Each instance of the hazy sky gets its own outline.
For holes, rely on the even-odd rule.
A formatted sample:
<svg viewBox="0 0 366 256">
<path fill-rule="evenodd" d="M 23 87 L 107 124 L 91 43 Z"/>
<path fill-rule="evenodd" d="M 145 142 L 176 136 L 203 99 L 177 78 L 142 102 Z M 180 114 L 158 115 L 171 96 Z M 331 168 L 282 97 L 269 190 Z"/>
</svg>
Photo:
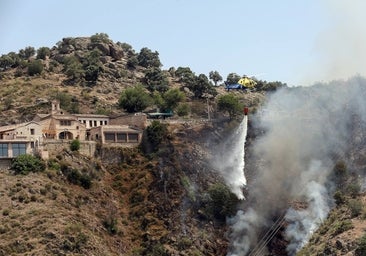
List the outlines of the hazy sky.
<svg viewBox="0 0 366 256">
<path fill-rule="evenodd" d="M 281 0 L 277 1 L 265 0 L 135 0 L 106 0 L 102 1 L 64 0 L 60 1 L 42 0 L 0 0 L 0 55 L 13 51 L 17 52 L 28 46 L 38 48 L 42 46 L 52 47 L 64 37 L 90 36 L 96 33 L 107 33 L 112 41 L 129 43 L 138 53 L 142 47 L 147 47 L 154 51 L 158 51 L 164 70 L 170 67 L 189 66 L 197 75 L 201 73 L 208 75 L 210 71 L 217 70 L 225 79 L 228 73 L 234 72 L 240 75 L 255 76 L 260 79 L 270 81 L 281 81 L 291 85 L 305 85 L 317 81 L 338 78 L 347 78 L 353 74 L 366 74 L 366 18 L 362 11 L 366 10 L 366 1 L 358 0 Z"/>
</svg>

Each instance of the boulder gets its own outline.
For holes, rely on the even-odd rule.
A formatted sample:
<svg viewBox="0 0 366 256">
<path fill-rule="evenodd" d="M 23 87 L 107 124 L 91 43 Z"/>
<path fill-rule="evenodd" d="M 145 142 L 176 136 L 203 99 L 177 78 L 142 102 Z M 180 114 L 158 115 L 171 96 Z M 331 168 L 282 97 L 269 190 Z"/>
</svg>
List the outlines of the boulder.
<svg viewBox="0 0 366 256">
<path fill-rule="evenodd" d="M 113 44 L 110 44 L 109 47 L 110 51 L 110 55 L 113 59 L 118 60 L 119 60 L 124 57 L 124 53 L 122 48 L 117 45 Z"/>
<path fill-rule="evenodd" d="M 94 43 L 90 44 L 90 48 L 93 49 L 97 48 L 101 53 L 102 55 L 106 56 L 110 56 L 110 49 L 108 44 L 99 42 L 100 43 Z"/>
</svg>

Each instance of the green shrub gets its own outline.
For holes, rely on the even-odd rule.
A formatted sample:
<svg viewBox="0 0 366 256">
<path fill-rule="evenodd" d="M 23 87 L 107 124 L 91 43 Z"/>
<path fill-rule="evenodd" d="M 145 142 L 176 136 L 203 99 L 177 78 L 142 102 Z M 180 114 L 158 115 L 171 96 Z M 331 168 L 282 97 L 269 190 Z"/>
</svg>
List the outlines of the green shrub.
<svg viewBox="0 0 366 256">
<path fill-rule="evenodd" d="M 232 119 L 241 112 L 242 108 L 243 109 L 238 97 L 236 95 L 232 94 L 226 94 L 219 97 L 218 98 L 218 110 L 224 112 L 228 112 L 230 117 L 230 119 Z"/>
<path fill-rule="evenodd" d="M 89 189 L 92 185 L 92 180 L 90 175 L 86 173 L 82 173 L 78 170 L 72 168 L 64 167 L 62 165 L 61 169 L 63 173 L 67 178 L 68 181 L 73 184 L 81 186 L 86 189 Z"/>
<path fill-rule="evenodd" d="M 43 160 L 38 157 L 32 156 L 33 155 L 23 154 L 25 155 L 20 155 L 12 160 L 11 167 L 10 167 L 15 173 L 16 174 L 21 174 L 25 175 L 29 173 L 30 172 L 37 172 L 44 171 L 45 169 L 45 164 Z"/>
<path fill-rule="evenodd" d="M 210 187 L 208 191 L 209 197 L 210 195 L 210 200 L 208 204 L 208 213 L 212 215 L 219 220 L 225 220 L 226 217 L 235 214 L 235 208 L 237 201 L 237 197 L 230 191 L 228 187 L 223 184 L 219 183 L 217 183 Z"/>
<path fill-rule="evenodd" d="M 190 111 L 190 106 L 186 103 L 181 103 L 183 104 L 179 104 L 177 107 L 176 112 L 178 116 L 186 116 L 190 113 L 191 109 Z"/>
<path fill-rule="evenodd" d="M 110 216 L 103 221 L 103 225 L 107 230 L 109 234 L 113 235 L 117 234 L 118 230 L 117 223 L 118 225 L 118 222 L 116 218 L 111 216 Z"/>
<path fill-rule="evenodd" d="M 54 170 L 59 171 L 61 168 L 60 164 L 54 159 L 50 159 L 48 162 L 48 168 Z"/>
<path fill-rule="evenodd" d="M 166 256 L 170 255 L 166 252 L 166 250 L 162 244 L 158 243 L 155 244 L 146 250 L 144 255 L 149 256 Z"/>
<path fill-rule="evenodd" d="M 95 34 L 90 37 L 91 43 L 108 43 L 110 42 L 109 35 L 105 33 L 97 33 Z"/>
<path fill-rule="evenodd" d="M 351 212 L 351 218 L 359 216 L 362 212 L 363 208 L 363 205 L 361 201 L 356 199 L 352 199 L 348 201 L 348 206 Z"/>
<path fill-rule="evenodd" d="M 4 209 L 2 212 L 3 217 L 4 216 L 8 216 L 10 212 L 10 210 L 8 209 Z"/>
<path fill-rule="evenodd" d="M 158 121 L 154 120 L 147 128 L 146 130 L 147 134 L 147 137 L 149 141 L 155 149 L 158 147 L 163 140 L 163 139 L 167 137 L 168 133 L 168 130 L 166 124 L 164 124 Z"/>
<path fill-rule="evenodd" d="M 77 139 L 76 139 L 72 141 L 70 145 L 70 150 L 73 151 L 79 151 L 80 147 L 80 141 Z"/>
<path fill-rule="evenodd" d="M 40 47 L 37 51 L 37 59 L 41 59 L 45 60 L 47 56 L 50 56 L 51 52 L 49 48 L 47 47 Z"/>
<path fill-rule="evenodd" d="M 351 221 L 352 220 L 345 220 L 341 221 L 338 221 L 333 224 L 333 230 L 332 235 L 335 236 L 353 228 L 354 227 Z"/>
<path fill-rule="evenodd" d="M 357 248 L 355 251 L 355 255 L 358 256 L 362 256 L 366 255 L 366 234 L 364 234 L 359 240 L 357 244 L 358 247 Z"/>
<path fill-rule="evenodd" d="M 358 195 L 359 195 L 360 191 L 361 191 L 361 187 L 360 184 L 356 183 L 354 183 L 347 186 L 347 191 L 350 196 L 354 198 Z"/>
<path fill-rule="evenodd" d="M 136 86 L 131 88 L 127 88 L 126 90 L 122 92 L 119 101 L 119 106 L 124 109 L 129 113 L 140 112 L 147 108 L 147 107 L 151 105 L 152 101 L 152 100 L 148 93 L 147 93 L 142 85 L 138 85 Z"/>
<path fill-rule="evenodd" d="M 88 189 L 91 187 L 92 183 L 91 178 L 90 176 L 86 174 L 82 174 L 79 180 L 80 184 L 83 188 Z"/>
<path fill-rule="evenodd" d="M 345 202 L 345 198 L 344 194 L 340 191 L 336 191 L 334 195 L 335 203 L 338 205 L 340 205 L 344 203 Z"/>
<path fill-rule="evenodd" d="M 28 65 L 28 75 L 33 76 L 39 74 L 41 74 L 43 70 L 43 65 L 41 60 L 33 60 L 35 61 L 31 61 Z"/>
</svg>

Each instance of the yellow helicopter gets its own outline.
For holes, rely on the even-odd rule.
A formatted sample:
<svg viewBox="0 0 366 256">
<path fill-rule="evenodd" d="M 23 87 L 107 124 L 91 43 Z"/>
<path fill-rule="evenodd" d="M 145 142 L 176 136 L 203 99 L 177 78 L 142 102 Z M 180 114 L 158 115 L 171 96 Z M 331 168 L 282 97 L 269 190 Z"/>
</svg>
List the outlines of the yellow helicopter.
<svg viewBox="0 0 366 256">
<path fill-rule="evenodd" d="M 252 79 L 247 77 L 248 76 L 242 76 L 244 77 L 240 78 L 236 84 L 227 84 L 226 87 L 227 90 L 234 89 L 243 89 L 241 90 L 249 89 L 249 90 L 254 88 L 256 86 L 257 82 Z"/>
</svg>

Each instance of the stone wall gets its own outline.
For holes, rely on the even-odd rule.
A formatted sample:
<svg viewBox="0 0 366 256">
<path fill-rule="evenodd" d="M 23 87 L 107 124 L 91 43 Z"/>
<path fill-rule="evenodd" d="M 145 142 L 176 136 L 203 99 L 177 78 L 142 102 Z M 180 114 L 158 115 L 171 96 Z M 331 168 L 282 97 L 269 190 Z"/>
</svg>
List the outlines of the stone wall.
<svg viewBox="0 0 366 256">
<path fill-rule="evenodd" d="M 7 170 L 11 165 L 11 159 L 0 159 L 0 170 Z"/>
<path fill-rule="evenodd" d="M 47 140 L 44 144 L 44 149 L 48 151 L 49 153 L 49 157 L 54 157 L 64 149 L 70 149 L 70 145 L 71 141 L 67 140 Z M 94 141 L 80 141 L 80 148 L 79 152 L 84 155 L 92 157 L 95 155 L 96 148 L 96 144 L 98 144 Z"/>
<path fill-rule="evenodd" d="M 110 119 L 110 125 L 127 125 L 136 127 L 140 129 L 145 129 L 147 125 L 147 118 L 146 114 L 141 114 L 137 115 L 128 115 L 116 117 Z"/>
</svg>

